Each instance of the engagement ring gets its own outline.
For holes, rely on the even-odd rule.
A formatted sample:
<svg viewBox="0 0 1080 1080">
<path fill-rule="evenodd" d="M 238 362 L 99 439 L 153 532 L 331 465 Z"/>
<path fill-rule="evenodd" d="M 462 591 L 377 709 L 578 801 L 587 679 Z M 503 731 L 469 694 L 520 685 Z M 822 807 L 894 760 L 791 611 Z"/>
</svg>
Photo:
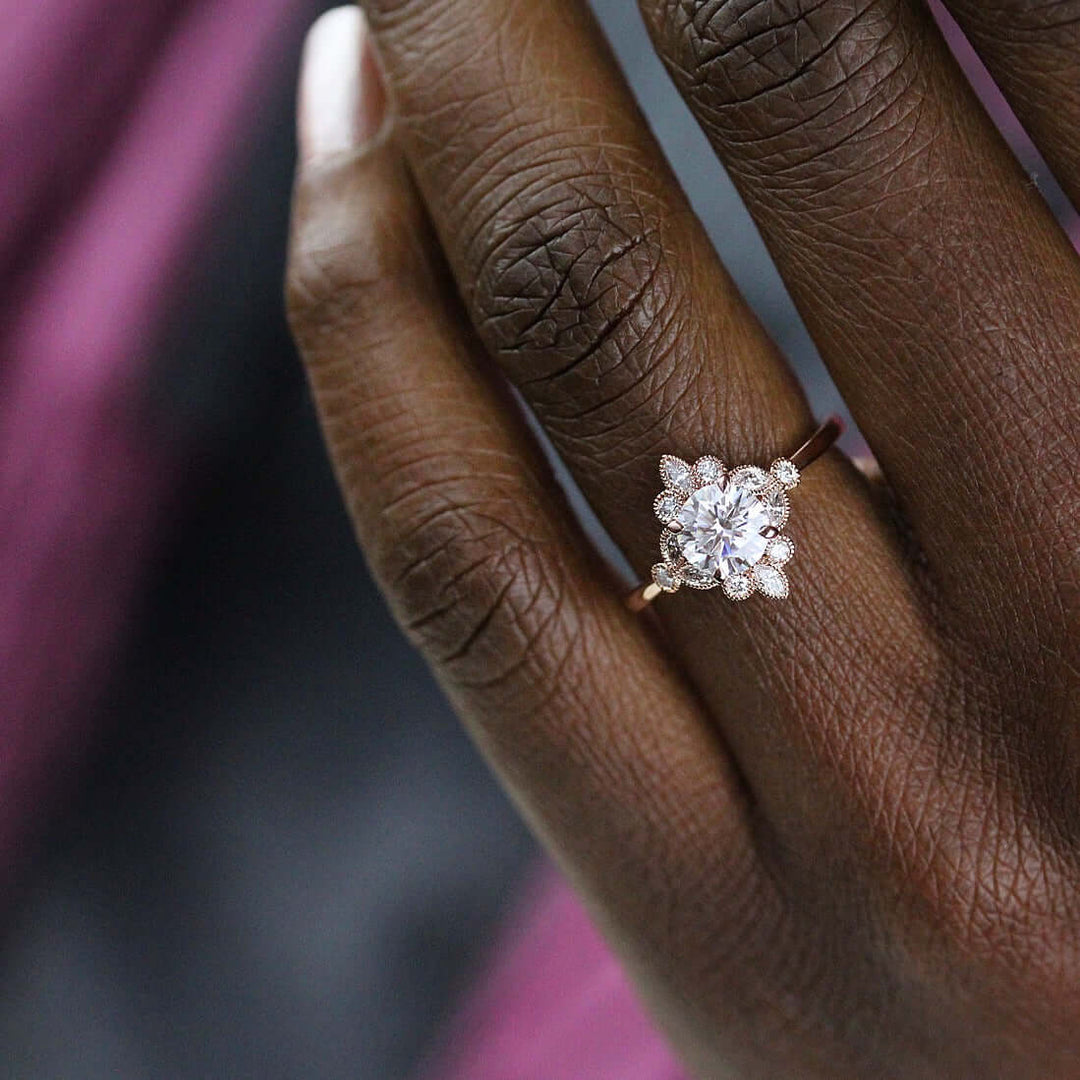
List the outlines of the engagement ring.
<svg viewBox="0 0 1080 1080">
<path fill-rule="evenodd" d="M 662 560 L 652 568 L 652 581 L 639 587 L 627 601 L 632 610 L 640 610 L 662 593 L 675 593 L 682 585 L 696 589 L 722 588 L 729 600 L 743 601 L 756 592 L 771 599 L 787 598 L 790 588 L 784 568 L 795 555 L 795 542 L 783 531 L 790 515 L 789 493 L 799 485 L 802 470 L 823 454 L 840 436 L 844 426 L 838 417 L 830 417 L 794 454 L 774 460 L 768 469 L 748 464 L 728 469 L 718 457 L 705 455 L 692 464 L 668 454 L 661 458 L 660 473 L 664 488 L 654 501 L 654 511 L 664 526 L 660 542 Z"/>
</svg>

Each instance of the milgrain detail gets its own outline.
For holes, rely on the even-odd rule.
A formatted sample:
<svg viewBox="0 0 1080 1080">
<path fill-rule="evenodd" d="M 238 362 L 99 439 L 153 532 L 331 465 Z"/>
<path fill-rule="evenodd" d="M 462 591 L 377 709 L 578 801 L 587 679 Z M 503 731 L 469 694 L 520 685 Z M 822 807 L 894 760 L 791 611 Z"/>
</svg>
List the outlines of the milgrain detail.
<svg viewBox="0 0 1080 1080">
<path fill-rule="evenodd" d="M 497 686 L 512 680 L 551 636 L 566 635 L 558 624 L 574 620 L 572 607 L 565 602 L 565 570 L 544 531 L 520 508 L 531 503 L 448 490 L 437 484 L 417 491 L 385 510 L 391 526 L 372 554 L 375 572 L 389 595 L 397 617 L 413 643 L 458 686 Z M 467 489 L 473 481 L 464 477 L 451 486 Z"/>
</svg>

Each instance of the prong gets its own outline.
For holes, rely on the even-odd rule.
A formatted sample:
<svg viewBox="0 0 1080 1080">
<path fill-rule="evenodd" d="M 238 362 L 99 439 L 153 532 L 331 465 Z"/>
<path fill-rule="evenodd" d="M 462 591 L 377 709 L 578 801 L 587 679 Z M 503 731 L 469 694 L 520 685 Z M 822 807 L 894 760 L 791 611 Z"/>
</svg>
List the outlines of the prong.
<svg viewBox="0 0 1080 1080">
<path fill-rule="evenodd" d="M 674 534 L 680 533 L 683 529 L 683 525 L 681 521 L 677 519 L 673 519 L 672 521 L 668 522 L 666 526 L 667 530 Z"/>
<path fill-rule="evenodd" d="M 770 540 L 780 535 L 780 530 L 772 526 L 767 526 L 761 530 L 760 536 Z"/>
</svg>

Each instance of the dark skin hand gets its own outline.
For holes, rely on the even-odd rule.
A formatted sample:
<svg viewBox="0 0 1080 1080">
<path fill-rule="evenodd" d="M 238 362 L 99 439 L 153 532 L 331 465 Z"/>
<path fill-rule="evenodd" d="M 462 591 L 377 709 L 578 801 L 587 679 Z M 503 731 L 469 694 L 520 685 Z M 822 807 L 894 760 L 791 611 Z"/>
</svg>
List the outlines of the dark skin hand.
<svg viewBox="0 0 1080 1080">
<path fill-rule="evenodd" d="M 724 272 L 633 102 L 583 0 L 364 0 L 370 38 L 355 12 L 333 14 L 332 34 L 363 39 L 361 112 L 347 135 L 329 133 L 318 89 L 305 90 L 289 284 L 290 313 L 359 540 L 390 603 L 524 815 L 578 888 L 677 1050 L 700 1078 L 1080 1078 L 1080 261 L 967 86 L 927 11 L 916 0 L 641 0 L 655 46 L 752 212 L 833 376 L 881 465 L 885 483 L 869 481 L 835 450 L 808 469 L 793 497 L 791 599 L 733 604 L 718 590 L 661 597 L 652 616 L 631 615 L 573 519 L 500 379 L 516 385 L 611 536 L 643 572 L 656 560 L 657 461 L 662 453 L 765 464 L 801 443 L 814 424 L 792 375 Z M 959 19 L 1070 195 L 1080 199 L 1080 4 L 1074 0 L 953 0 Z"/>
</svg>

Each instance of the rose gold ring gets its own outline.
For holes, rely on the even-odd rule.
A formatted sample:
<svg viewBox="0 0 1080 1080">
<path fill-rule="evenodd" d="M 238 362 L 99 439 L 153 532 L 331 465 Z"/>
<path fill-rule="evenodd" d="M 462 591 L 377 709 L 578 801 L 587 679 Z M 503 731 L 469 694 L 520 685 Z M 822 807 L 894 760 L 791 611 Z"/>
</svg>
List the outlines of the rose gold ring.
<svg viewBox="0 0 1080 1080">
<path fill-rule="evenodd" d="M 768 470 L 751 464 L 729 469 L 715 456 L 703 456 L 692 466 L 678 457 L 667 455 L 661 458 L 660 473 L 664 488 L 654 501 L 654 511 L 664 526 L 660 541 L 662 561 L 652 567 L 652 580 L 638 587 L 626 600 L 631 610 L 640 611 L 662 593 L 674 593 L 682 586 L 704 590 L 720 587 L 729 599 L 742 602 L 756 592 L 771 599 L 786 599 L 790 585 L 784 568 L 795 555 L 795 543 L 783 531 L 791 512 L 788 495 L 800 482 L 801 472 L 833 445 L 844 429 L 842 419 L 830 416 L 791 456 L 774 460 Z"/>
</svg>

